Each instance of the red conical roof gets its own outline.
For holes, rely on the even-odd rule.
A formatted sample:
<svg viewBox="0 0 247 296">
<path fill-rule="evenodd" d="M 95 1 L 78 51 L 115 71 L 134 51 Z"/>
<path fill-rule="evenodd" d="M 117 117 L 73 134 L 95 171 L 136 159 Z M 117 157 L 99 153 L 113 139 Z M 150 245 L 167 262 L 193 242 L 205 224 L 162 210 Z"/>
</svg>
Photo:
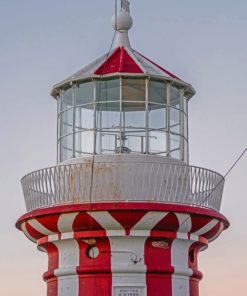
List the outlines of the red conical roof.
<svg viewBox="0 0 247 296">
<path fill-rule="evenodd" d="M 136 74 L 144 73 L 143 71 L 134 59 L 132 58 L 124 47 L 118 47 L 118 48 L 114 50 L 104 62 L 98 67 L 94 73 L 96 75 L 103 75 L 115 73 L 138 73 Z"/>
</svg>

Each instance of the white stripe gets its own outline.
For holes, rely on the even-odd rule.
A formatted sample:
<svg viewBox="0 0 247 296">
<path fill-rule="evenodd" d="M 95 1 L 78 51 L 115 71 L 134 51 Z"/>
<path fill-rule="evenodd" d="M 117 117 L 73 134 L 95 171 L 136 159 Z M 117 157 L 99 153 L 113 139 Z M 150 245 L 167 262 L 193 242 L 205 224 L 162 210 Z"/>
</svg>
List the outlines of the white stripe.
<svg viewBox="0 0 247 296">
<path fill-rule="evenodd" d="M 188 255 L 189 249 L 193 242 L 187 240 L 181 239 L 177 239 L 173 241 L 171 249 L 171 263 L 175 270 L 173 275 L 172 276 L 172 295 L 175 296 L 190 296 L 189 277 L 192 276 L 193 272 L 189 267 L 188 264 Z"/>
<path fill-rule="evenodd" d="M 21 224 L 21 228 L 26 237 L 32 241 L 36 243 L 38 241 L 30 235 L 26 228 L 26 223 L 28 222 L 25 222 Z"/>
<path fill-rule="evenodd" d="M 121 231 L 121 235 L 125 235 L 125 231 L 121 224 L 117 221 L 106 211 L 99 211 L 95 212 L 88 212 L 87 214 L 92 216 L 107 232 L 108 235 L 108 230 L 116 230 Z"/>
<path fill-rule="evenodd" d="M 73 232 L 73 223 L 75 219 L 78 214 L 77 212 L 75 213 L 71 213 L 61 214 L 58 220 L 58 229 L 60 233 Z"/>
<path fill-rule="evenodd" d="M 142 217 L 134 226 L 131 230 L 130 234 L 134 233 L 133 232 L 133 231 L 140 230 L 147 230 L 147 235 L 149 235 L 151 230 L 169 213 L 165 212 L 158 212 L 150 211 Z"/>
<path fill-rule="evenodd" d="M 49 230 L 40 223 L 35 219 L 31 219 L 33 220 L 29 220 L 28 222 L 33 228 L 39 232 L 44 235 L 51 235 L 55 234 L 55 233 Z"/>
<path fill-rule="evenodd" d="M 125 230 L 119 222 L 117 221 L 107 212 L 95 212 L 89 213 L 106 231 L 110 242 L 111 250 L 111 261 L 112 283 L 112 294 L 115 295 L 114 291 L 119 288 L 129 287 L 140 288 L 143 292 L 142 296 L 146 296 L 146 266 L 144 260 L 144 252 L 147 236 L 126 236 Z M 146 219 L 146 223 L 139 223 L 140 221 L 132 228 L 133 232 L 130 233 L 134 234 L 137 231 L 142 233 L 142 235 L 146 233 L 144 226 L 151 227 L 156 224 L 163 216 L 158 214 L 157 216 L 151 215 L 146 217 L 153 217 L 150 220 Z"/>
<path fill-rule="evenodd" d="M 147 72 L 147 71 L 136 57 L 134 53 L 131 49 L 129 49 L 126 47 L 125 49 L 130 56 L 139 67 L 143 72 L 145 75 Z"/>
<path fill-rule="evenodd" d="M 78 296 L 79 294 L 79 280 L 77 274 L 76 276 L 66 277 L 61 278 L 60 276 L 58 279 L 58 296 Z"/>
<path fill-rule="evenodd" d="M 164 76 L 170 77 L 170 76 L 153 64 L 147 60 L 139 54 L 137 52 L 133 52 L 133 53 L 138 61 L 142 66 L 142 69 L 145 69 L 145 72 L 143 73 L 152 74 L 158 74 Z"/>
<path fill-rule="evenodd" d="M 59 239 L 59 235 L 57 234 L 52 234 L 54 235 L 49 235 L 48 237 L 48 241 L 51 242 L 58 241 Z"/>
<path fill-rule="evenodd" d="M 111 260 L 112 282 L 113 295 L 115 295 L 113 292 L 119 287 L 137 287 L 144 292 L 140 295 L 146 296 L 146 266 L 144 260 L 144 254 L 145 244 L 147 237 L 121 236 L 123 237 L 109 237 L 111 248 Z"/>
<path fill-rule="evenodd" d="M 224 227 L 223 223 L 221 221 L 219 229 L 215 235 L 209 239 L 209 242 L 211 242 L 218 238 L 218 237 L 221 233 L 223 231 Z"/>
<path fill-rule="evenodd" d="M 195 232 L 193 233 L 199 236 L 204 234 L 211 230 L 218 222 L 218 220 L 214 219 L 212 220 L 207 224 L 203 227 Z"/>
<path fill-rule="evenodd" d="M 68 240 L 63 240 L 53 243 L 57 246 L 59 254 L 59 268 L 70 267 L 75 266 L 76 268 L 79 264 L 79 246 L 76 240 L 72 239 Z"/>
<path fill-rule="evenodd" d="M 186 214 L 176 213 L 177 218 L 179 222 L 179 228 L 178 232 L 183 232 L 187 233 L 190 232 L 190 231 L 192 227 L 191 216 L 188 214 Z"/>
<path fill-rule="evenodd" d="M 79 280 L 76 271 L 77 266 L 79 266 L 79 246 L 76 240 L 70 240 L 63 240 L 53 243 L 57 246 L 59 255 L 59 264 L 58 268 L 55 273 L 58 277 L 58 295 L 61 296 L 79 296 Z"/>
</svg>

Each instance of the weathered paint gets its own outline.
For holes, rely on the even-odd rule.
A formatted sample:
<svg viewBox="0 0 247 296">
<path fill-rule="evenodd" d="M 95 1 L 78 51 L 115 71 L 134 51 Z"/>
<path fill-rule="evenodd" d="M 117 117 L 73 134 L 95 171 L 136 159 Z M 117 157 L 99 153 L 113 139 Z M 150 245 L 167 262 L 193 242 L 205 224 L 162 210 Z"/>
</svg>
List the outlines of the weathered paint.
<svg viewBox="0 0 247 296">
<path fill-rule="evenodd" d="M 197 267 L 197 256 L 200 250 L 206 248 L 208 243 L 219 235 L 228 225 L 227 220 L 221 215 L 211 211 L 193 207 L 181 207 L 172 205 L 127 203 L 114 203 L 106 205 L 88 205 L 75 205 L 67 208 L 57 207 L 50 209 L 38 210 L 23 217 L 19 220 L 17 225 L 30 240 L 37 242 L 39 248 L 46 251 L 49 259 L 48 270 L 44 275 L 44 279 L 47 283 L 47 296 L 83 295 L 90 296 L 115 296 L 124 295 L 159 296 L 163 295 L 172 296 L 199 296 L 199 282 L 202 276 Z M 93 250 L 97 251 L 94 257 Z"/>
</svg>

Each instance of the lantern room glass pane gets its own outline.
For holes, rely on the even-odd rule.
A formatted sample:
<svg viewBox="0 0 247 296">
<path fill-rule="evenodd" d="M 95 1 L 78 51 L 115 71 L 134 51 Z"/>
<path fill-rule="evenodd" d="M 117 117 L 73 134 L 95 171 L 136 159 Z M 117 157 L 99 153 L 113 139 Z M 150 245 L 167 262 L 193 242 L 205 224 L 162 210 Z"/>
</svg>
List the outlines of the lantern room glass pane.
<svg viewBox="0 0 247 296">
<path fill-rule="evenodd" d="M 75 108 L 75 131 L 77 131 L 83 129 L 93 129 L 94 127 L 94 105 L 92 104 L 88 105 L 84 105 L 83 107 L 79 107 Z"/>
<path fill-rule="evenodd" d="M 145 130 L 127 129 L 126 128 L 122 134 L 122 153 L 145 153 L 146 143 L 146 135 Z"/>
<path fill-rule="evenodd" d="M 92 154 L 94 151 L 94 132 L 92 131 L 81 131 L 83 132 L 79 132 L 75 133 L 75 156 L 78 156 L 82 154 Z"/>
<path fill-rule="evenodd" d="M 59 117 L 60 125 L 60 130 L 59 128 L 60 133 L 60 137 L 61 137 L 65 135 L 69 134 L 73 132 L 73 109 L 71 108 L 66 111 L 62 112 Z"/>
<path fill-rule="evenodd" d="M 122 100 L 125 101 L 145 101 L 146 97 L 145 94 L 146 84 L 146 80 L 144 79 L 137 79 L 123 78 L 122 81 Z"/>
<path fill-rule="evenodd" d="M 171 141 L 170 145 L 171 151 L 175 150 L 180 148 L 180 137 L 179 135 L 171 134 L 170 137 L 170 141 Z"/>
<path fill-rule="evenodd" d="M 118 102 L 106 102 L 104 103 L 98 103 L 96 106 L 96 123 L 97 129 L 111 129 L 120 128 L 120 103 Z"/>
<path fill-rule="evenodd" d="M 69 88 L 69 89 L 62 91 L 61 96 L 61 109 L 62 111 L 67 109 L 73 106 L 74 102 L 73 101 L 73 96 L 74 88 Z"/>
<path fill-rule="evenodd" d="M 144 128 L 146 124 L 145 123 L 146 115 L 145 104 L 143 103 L 123 103 L 122 108 L 122 126 L 125 128 Z"/>
<path fill-rule="evenodd" d="M 179 89 L 176 87 L 172 86 L 170 89 L 170 105 L 179 109 L 182 109 L 181 104 L 181 94 L 180 89 Z"/>
<path fill-rule="evenodd" d="M 116 150 L 120 145 L 120 143 L 119 130 L 104 130 L 102 131 L 97 133 L 96 144 L 96 152 L 99 154 L 108 154 L 117 153 Z"/>
<path fill-rule="evenodd" d="M 152 154 L 158 154 L 165 153 L 166 151 L 167 142 L 166 141 L 166 132 L 164 131 L 150 131 L 149 134 L 149 152 Z"/>
<path fill-rule="evenodd" d="M 152 129 L 165 129 L 166 127 L 166 106 L 162 105 L 154 104 L 149 104 L 149 122 L 148 127 Z"/>
<path fill-rule="evenodd" d="M 180 153 L 181 153 L 179 149 L 174 151 L 173 151 L 170 153 L 172 158 L 180 159 Z"/>
<path fill-rule="evenodd" d="M 162 104 L 167 104 L 167 86 L 165 82 L 163 82 L 151 80 L 148 84 L 148 92 L 149 102 L 152 102 Z"/>
<path fill-rule="evenodd" d="M 119 101 L 120 99 L 120 80 L 118 79 L 113 79 L 111 80 L 100 80 L 96 81 L 96 102 L 113 101 Z"/>
<path fill-rule="evenodd" d="M 76 103 L 74 104 L 78 105 L 76 106 L 94 102 L 93 101 L 94 99 L 93 81 L 87 81 L 89 82 L 83 82 L 75 87 L 75 93 Z"/>
<path fill-rule="evenodd" d="M 69 159 L 73 157 L 73 135 L 69 135 L 64 137 L 60 140 L 61 161 L 63 161 Z"/>
<path fill-rule="evenodd" d="M 181 128 L 180 119 L 180 112 L 182 111 L 178 111 L 180 110 L 174 108 L 170 108 L 170 129 L 171 131 L 176 133 L 180 133 Z"/>
</svg>

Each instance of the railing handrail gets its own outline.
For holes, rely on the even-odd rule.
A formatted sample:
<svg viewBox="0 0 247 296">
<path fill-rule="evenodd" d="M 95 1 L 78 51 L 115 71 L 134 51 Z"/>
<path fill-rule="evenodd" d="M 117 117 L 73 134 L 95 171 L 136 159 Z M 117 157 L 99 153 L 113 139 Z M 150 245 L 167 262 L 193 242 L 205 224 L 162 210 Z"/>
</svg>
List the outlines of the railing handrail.
<svg viewBox="0 0 247 296">
<path fill-rule="evenodd" d="M 21 179 L 26 205 L 28 211 L 40 208 L 63 204 L 80 203 L 91 201 L 94 202 L 117 201 L 127 201 L 157 202 L 183 204 L 209 208 L 219 212 L 224 184 L 224 177 L 214 171 L 196 166 L 178 163 L 164 163 L 148 161 L 137 161 L 133 159 L 133 161 L 97 161 L 93 163 L 94 169 L 92 171 L 92 161 L 58 165 L 34 171 L 26 175 Z M 92 195 L 89 199 L 88 187 L 91 187 L 89 180 L 93 177 L 93 187 L 90 191 Z M 97 167 L 101 169 L 97 173 Z"/>
<path fill-rule="evenodd" d="M 82 163 L 64 164 L 60 164 L 52 166 L 46 167 L 47 168 L 38 169 L 26 174 L 21 178 L 21 182 L 28 176 L 34 173 L 44 170 L 50 169 L 54 169 L 60 167 L 65 167 L 73 165 L 73 166 L 78 165 L 85 165 L 89 163 L 84 163 L 80 162 Z M 184 164 L 178 163 L 169 163 L 169 165 L 174 165 L 184 167 L 188 167 L 205 170 L 205 171 L 210 172 L 217 175 L 223 179 L 226 179 L 221 174 L 210 169 L 193 165 Z M 93 164 L 102 163 L 108 164 L 111 163 L 117 163 L 113 161 L 99 161 L 101 162 L 96 162 Z M 142 163 L 142 162 L 134 160 L 130 162 L 133 163 Z M 129 163 L 129 161 L 121 161 L 118 163 Z M 150 162 L 144 162 L 143 163 L 152 163 Z"/>
</svg>

